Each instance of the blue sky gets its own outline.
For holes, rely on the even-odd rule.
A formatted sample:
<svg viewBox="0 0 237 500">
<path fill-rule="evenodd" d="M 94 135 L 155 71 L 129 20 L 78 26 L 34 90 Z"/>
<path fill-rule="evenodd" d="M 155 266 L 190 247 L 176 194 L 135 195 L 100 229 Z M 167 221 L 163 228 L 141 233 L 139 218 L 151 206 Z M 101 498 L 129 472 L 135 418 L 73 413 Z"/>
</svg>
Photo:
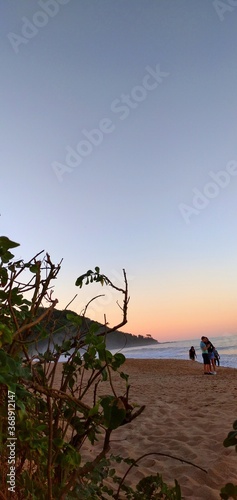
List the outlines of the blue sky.
<svg viewBox="0 0 237 500">
<path fill-rule="evenodd" d="M 64 307 L 78 291 L 74 285 L 76 277 L 97 264 L 105 274 L 120 282 L 123 267 L 127 270 L 130 286 L 129 322 L 123 330 L 138 334 L 152 333 L 157 339 L 170 340 L 204 334 L 217 335 L 236 333 L 237 261 L 236 245 L 237 171 L 236 167 L 237 97 L 236 37 L 237 8 L 226 0 L 221 3 L 203 0 L 103 0 L 97 1 L 55 0 L 41 1 L 5 0 L 1 15 L 1 115 L 2 123 L 1 146 L 1 232 L 22 244 L 17 253 L 27 259 L 42 249 L 47 250 L 55 261 L 65 259 L 55 289 L 60 307 Z M 106 310 L 111 324 L 118 320 L 120 312 L 110 291 L 98 290 L 108 295 L 88 313 L 101 321 Z M 79 313 L 83 305 L 98 289 L 88 288 L 80 292 L 72 307 Z M 74 152 L 75 167 L 69 165 L 68 151 Z M 219 185 L 210 175 L 211 170 L 219 181 Z"/>
</svg>

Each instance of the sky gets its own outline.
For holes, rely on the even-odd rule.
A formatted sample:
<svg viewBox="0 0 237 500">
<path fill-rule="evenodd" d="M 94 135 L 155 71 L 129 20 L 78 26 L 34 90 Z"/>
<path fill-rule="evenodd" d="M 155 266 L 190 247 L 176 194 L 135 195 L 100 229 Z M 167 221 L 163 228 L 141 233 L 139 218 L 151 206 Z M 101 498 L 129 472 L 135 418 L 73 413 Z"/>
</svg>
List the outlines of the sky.
<svg viewBox="0 0 237 500">
<path fill-rule="evenodd" d="M 237 2 L 233 0 L 46 0 L 5 0 L 1 7 L 0 27 L 1 39 L 1 106 L 0 233 L 20 243 L 15 255 L 27 260 L 44 248 L 56 264 L 63 258 L 62 268 L 55 284 L 54 296 L 59 300 L 58 308 L 63 308 L 78 294 L 69 308 L 81 313 L 87 301 L 97 294 L 105 295 L 92 302 L 87 312 L 91 318 L 104 322 L 104 313 L 110 327 L 121 321 L 121 297 L 109 289 L 90 285 L 79 289 L 74 285 L 77 277 L 96 266 L 118 286 L 122 286 L 124 268 L 127 274 L 130 298 L 127 323 L 122 330 L 135 334 L 149 334 L 162 341 L 236 334 L 237 266 L 237 240 L 236 225 L 237 203 L 237 133 L 237 67 L 236 63 L 237 31 Z"/>
</svg>

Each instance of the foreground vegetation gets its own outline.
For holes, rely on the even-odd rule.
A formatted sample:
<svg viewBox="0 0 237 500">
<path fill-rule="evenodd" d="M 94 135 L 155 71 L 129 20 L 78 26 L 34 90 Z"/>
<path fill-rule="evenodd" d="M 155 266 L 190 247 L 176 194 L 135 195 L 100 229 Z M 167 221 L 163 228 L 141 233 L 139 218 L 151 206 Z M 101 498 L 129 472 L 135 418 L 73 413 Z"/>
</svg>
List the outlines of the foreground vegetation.
<svg viewBox="0 0 237 500">
<path fill-rule="evenodd" d="M 122 369 L 125 359 L 121 352 L 114 355 L 106 348 L 106 336 L 118 330 L 127 322 L 127 311 L 129 299 L 127 278 L 124 270 L 124 287 L 118 287 L 96 267 L 94 271 L 89 270 L 75 281 L 79 289 L 85 284 L 96 282 L 111 287 L 122 296 L 121 321 L 109 329 L 105 318 L 104 327 L 68 311 L 63 313 L 71 327 L 68 332 L 64 330 L 59 344 L 56 340 L 61 327 L 58 316 L 53 314 L 58 300 L 54 298 L 52 284 L 57 277 L 61 264 L 53 264 L 49 255 L 38 254 L 29 261 L 15 260 L 11 250 L 19 245 L 5 237 L 0 237 L 0 445 L 1 449 L 0 468 L 0 499 L 25 500 L 67 500 L 79 498 L 83 500 L 125 499 L 132 500 L 160 499 L 181 500 L 181 492 L 177 480 L 171 488 L 165 484 L 159 474 L 142 479 L 134 489 L 126 485 L 127 474 L 141 460 L 110 455 L 110 442 L 113 431 L 122 425 L 126 425 L 143 412 L 145 406 L 135 407 L 129 399 L 129 377 Z M 222 492 L 222 499 L 237 498 L 235 487 L 229 484 Z M 113 372 L 120 378 L 123 385 L 122 391 L 117 393 L 113 384 Z M 227 446 L 236 444 L 236 425 L 228 437 Z M 127 466 L 125 474 L 118 473 L 121 462 Z M 61 377 L 58 384 L 55 379 L 59 372 Z M 107 390 L 99 391 L 104 384 Z M 89 445 L 93 452 L 88 453 Z M 41 350 L 43 340 L 45 348 Z"/>
<path fill-rule="evenodd" d="M 169 489 L 159 475 L 140 482 L 135 491 L 124 484 L 124 479 L 116 474 L 117 464 L 124 461 L 129 469 L 136 464 L 132 459 L 109 455 L 111 434 L 117 428 L 130 422 L 141 414 L 144 407 L 134 407 L 129 400 L 129 377 L 121 370 L 125 359 L 121 352 L 113 355 L 106 348 L 106 334 L 119 330 L 127 321 L 127 309 L 129 300 L 127 278 L 124 270 L 124 288 L 118 287 L 96 267 L 94 271 L 90 270 L 76 280 L 76 286 L 95 282 L 111 287 L 122 296 L 121 321 L 112 328 L 108 328 L 105 317 L 104 328 L 71 312 L 67 312 L 67 321 L 72 325 L 70 336 L 64 328 L 64 336 L 59 344 L 55 342 L 60 326 L 53 313 L 58 301 L 54 299 L 52 284 L 60 270 L 60 264 L 53 264 L 49 255 L 38 254 L 29 261 L 13 260 L 12 248 L 19 245 L 5 237 L 0 237 L 0 305 L 0 382 L 1 450 L 0 477 L 1 485 L 0 498 L 49 500 L 54 499 L 93 499 L 122 498 L 134 499 L 151 498 L 181 498 L 178 483 Z M 122 393 L 117 394 L 112 383 L 112 372 L 117 372 L 124 386 Z M 64 355 L 59 385 L 54 381 L 62 356 Z M 99 389 L 102 383 L 106 384 L 106 395 L 101 395 Z M 88 444 L 94 449 L 88 457 Z M 46 341 L 46 349 L 41 350 L 42 341 Z"/>
</svg>

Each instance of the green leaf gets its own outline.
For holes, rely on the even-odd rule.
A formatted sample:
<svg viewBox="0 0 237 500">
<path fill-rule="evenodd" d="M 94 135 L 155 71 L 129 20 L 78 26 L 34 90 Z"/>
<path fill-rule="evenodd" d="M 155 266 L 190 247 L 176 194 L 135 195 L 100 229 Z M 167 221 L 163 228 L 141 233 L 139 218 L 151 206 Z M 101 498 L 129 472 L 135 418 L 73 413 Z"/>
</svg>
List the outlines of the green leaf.
<svg viewBox="0 0 237 500">
<path fill-rule="evenodd" d="M 224 488 L 221 489 L 220 497 L 224 500 L 232 499 L 237 500 L 237 486 L 231 483 L 227 483 Z"/>
<path fill-rule="evenodd" d="M 67 466 L 77 467 L 80 465 L 81 461 L 81 456 L 71 445 L 67 445 L 65 449 L 61 460 L 61 464 Z"/>
<path fill-rule="evenodd" d="M 236 446 L 237 444 L 237 431 L 231 431 L 230 433 L 229 431 L 227 438 L 224 440 L 223 445 L 226 447 L 232 446 Z"/>
<path fill-rule="evenodd" d="M 55 357 L 53 353 L 49 350 L 48 350 L 43 354 L 42 355 L 42 356 L 45 360 L 49 362 L 50 361 L 55 361 Z"/>
<path fill-rule="evenodd" d="M 75 313 L 69 313 L 66 315 L 66 319 L 69 321 L 73 324 L 77 326 L 81 326 L 82 325 L 82 321 L 83 321 L 81 316 L 80 316 Z"/>
<path fill-rule="evenodd" d="M 35 273 L 38 271 L 39 267 L 38 265 L 31 265 L 29 268 L 30 272 Z"/>
<path fill-rule="evenodd" d="M 126 359 L 124 355 L 120 353 L 116 353 L 113 358 L 112 364 L 113 368 L 117 369 L 118 368 L 123 364 L 124 364 L 124 363 Z"/>
<path fill-rule="evenodd" d="M 112 396 L 107 396 L 101 399 L 101 406 L 103 407 L 104 413 L 104 421 L 105 425 L 107 428 L 112 430 L 117 428 L 121 425 L 124 420 L 126 416 L 126 410 L 124 405 L 120 398 L 116 398 Z"/>
<path fill-rule="evenodd" d="M 54 446 L 58 448 L 63 448 L 64 444 L 64 440 L 60 438 L 54 438 L 53 441 Z"/>
<path fill-rule="evenodd" d="M 11 252 L 7 251 L 2 254 L 4 255 L 1 255 L 2 264 L 3 263 L 8 263 L 12 258 L 13 260 L 14 255 Z"/>
<path fill-rule="evenodd" d="M 23 301 L 23 296 L 19 291 L 18 287 L 13 287 L 11 293 L 11 303 L 14 305 L 21 305 Z"/>
<path fill-rule="evenodd" d="M 233 424 L 234 431 L 235 430 L 237 430 L 237 420 L 235 420 Z"/>
<path fill-rule="evenodd" d="M 48 426 L 45 424 L 41 424 L 37 426 L 36 429 L 38 432 L 44 431 L 44 430 L 48 429 Z"/>
<path fill-rule="evenodd" d="M 8 279 L 8 274 L 6 269 L 4 268 L 0 268 L 0 286 L 5 287 L 7 283 Z"/>
<path fill-rule="evenodd" d="M 17 243 L 12 241 L 7 237 L 5 236 L 1 236 L 0 239 L 0 249 L 1 247 L 5 250 L 9 250 L 7 249 L 12 248 L 19 246 L 21 246 Z"/>
<path fill-rule="evenodd" d="M 38 340 L 42 340 L 49 337 L 49 332 L 46 330 L 42 330 L 40 333 L 40 337 L 39 335 Z"/>
<path fill-rule="evenodd" d="M 27 415 L 26 408 L 25 409 L 25 405 L 18 397 L 17 400 L 17 406 L 19 409 L 19 413 L 22 417 L 23 416 Z"/>
<path fill-rule="evenodd" d="M 8 295 L 5 291 L 1 290 L 0 291 L 0 299 L 1 301 L 5 301 Z M 1 277 L 1 268 L 0 270 L 0 279 Z"/>
<path fill-rule="evenodd" d="M 129 377 L 128 374 L 123 373 L 125 372 L 120 372 L 120 377 L 125 380 L 126 380 L 127 383 Z"/>
<path fill-rule="evenodd" d="M 84 274 L 79 277 L 77 279 L 75 283 L 75 286 L 79 286 L 81 289 L 83 282 L 84 277 L 85 279 L 86 274 Z"/>
<path fill-rule="evenodd" d="M 5 351 L 1 349 L 0 350 L 0 362 L 1 368 L 2 368 L 7 365 L 7 355 Z"/>
<path fill-rule="evenodd" d="M 107 350 L 105 350 L 105 358 L 107 362 L 107 363 L 111 363 L 113 358 L 113 356 L 111 352 Z"/>
<path fill-rule="evenodd" d="M 63 342 L 62 347 L 62 351 L 66 351 L 70 350 L 71 346 L 71 341 L 69 340 L 67 340 Z"/>
<path fill-rule="evenodd" d="M 91 408 L 88 414 L 88 417 L 92 417 L 98 414 L 99 408 L 99 403 L 98 403 L 92 408 Z"/>
<path fill-rule="evenodd" d="M 97 265 L 95 268 L 95 272 L 91 271 L 93 270 L 88 270 L 87 273 L 85 273 L 78 277 L 75 283 L 76 286 L 82 287 L 84 279 L 86 279 L 86 280 L 85 284 L 88 285 L 88 284 L 93 282 L 94 281 L 99 282 L 103 285 L 104 281 L 105 283 L 106 281 L 104 276 L 99 274 L 100 270 L 100 269 Z"/>
<path fill-rule="evenodd" d="M 108 374 L 106 369 L 103 369 L 101 375 L 102 375 L 102 379 L 103 381 L 107 381 L 108 379 Z"/>
<path fill-rule="evenodd" d="M 71 419 L 74 413 L 74 410 L 71 408 L 66 408 L 64 412 L 64 416 L 66 420 L 67 420 Z"/>
<path fill-rule="evenodd" d="M 75 383 L 75 379 L 73 377 L 69 379 L 69 383 L 68 384 L 71 390 L 72 388 L 73 390 L 73 387 Z"/>
<path fill-rule="evenodd" d="M 90 325 L 89 329 L 90 333 L 95 334 L 93 333 L 97 333 L 100 327 L 100 325 L 96 322 L 92 322 Z"/>
<path fill-rule="evenodd" d="M 87 279 L 86 285 L 87 284 L 89 283 L 88 278 L 92 273 L 92 271 L 90 270 L 88 271 L 86 272 L 88 273 L 85 273 L 79 277 L 77 279 L 75 283 L 75 285 L 80 287 L 81 288 L 83 284 L 83 281 L 86 277 Z"/>
<path fill-rule="evenodd" d="M 12 342 L 13 332 L 5 325 L 4 324 L 0 324 L 0 335 L 2 344 L 6 343 L 10 343 Z"/>
<path fill-rule="evenodd" d="M 17 375 L 18 377 L 19 373 L 21 367 L 20 364 L 15 361 L 15 359 L 14 359 L 9 356 L 7 358 L 7 362 L 8 368 L 10 373 L 13 373 Z"/>
</svg>

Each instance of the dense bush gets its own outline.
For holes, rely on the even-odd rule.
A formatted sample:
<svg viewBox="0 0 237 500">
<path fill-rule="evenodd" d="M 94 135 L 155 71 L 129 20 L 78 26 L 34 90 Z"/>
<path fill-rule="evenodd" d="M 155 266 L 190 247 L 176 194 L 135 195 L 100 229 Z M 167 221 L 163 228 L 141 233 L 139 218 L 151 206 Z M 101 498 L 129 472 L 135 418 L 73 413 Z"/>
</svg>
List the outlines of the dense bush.
<svg viewBox="0 0 237 500">
<path fill-rule="evenodd" d="M 110 440 L 113 430 L 128 423 L 141 413 L 145 407 L 134 408 L 129 399 L 129 377 L 121 369 L 125 359 L 121 353 L 113 355 L 106 349 L 105 336 L 122 326 L 127 322 L 128 286 L 124 270 L 124 288 L 117 287 L 96 267 L 94 271 L 90 270 L 77 279 L 76 285 L 81 287 L 85 284 L 96 282 L 113 287 L 123 298 L 121 323 L 109 329 L 105 321 L 104 331 L 98 331 L 98 324 L 90 322 L 87 326 L 85 317 L 80 317 L 72 313 L 67 313 L 67 319 L 73 327 L 73 336 L 66 335 L 60 344 L 55 343 L 54 336 L 58 328 L 57 321 L 52 321 L 51 315 L 57 303 L 53 296 L 52 282 L 57 278 L 61 263 L 54 265 L 48 255 L 38 254 L 29 261 L 15 260 L 10 250 L 19 245 L 5 237 L 0 237 L 0 411 L 1 422 L 0 499 L 43 500 L 80 498 L 89 500 L 114 498 L 141 499 L 178 499 L 182 497 L 177 483 L 170 490 L 159 475 L 142 480 L 134 491 L 116 474 L 116 463 L 123 461 L 131 468 L 137 464 L 131 459 L 109 456 Z M 124 385 L 121 395 L 117 393 L 113 385 L 112 372 L 117 372 Z M 88 444 L 93 447 L 93 454 L 88 457 Z M 47 341 L 46 348 L 41 351 L 42 339 Z M 106 392 L 98 390 L 102 384 L 106 384 Z M 60 372 L 60 383 L 56 382 L 56 376 Z"/>
</svg>

